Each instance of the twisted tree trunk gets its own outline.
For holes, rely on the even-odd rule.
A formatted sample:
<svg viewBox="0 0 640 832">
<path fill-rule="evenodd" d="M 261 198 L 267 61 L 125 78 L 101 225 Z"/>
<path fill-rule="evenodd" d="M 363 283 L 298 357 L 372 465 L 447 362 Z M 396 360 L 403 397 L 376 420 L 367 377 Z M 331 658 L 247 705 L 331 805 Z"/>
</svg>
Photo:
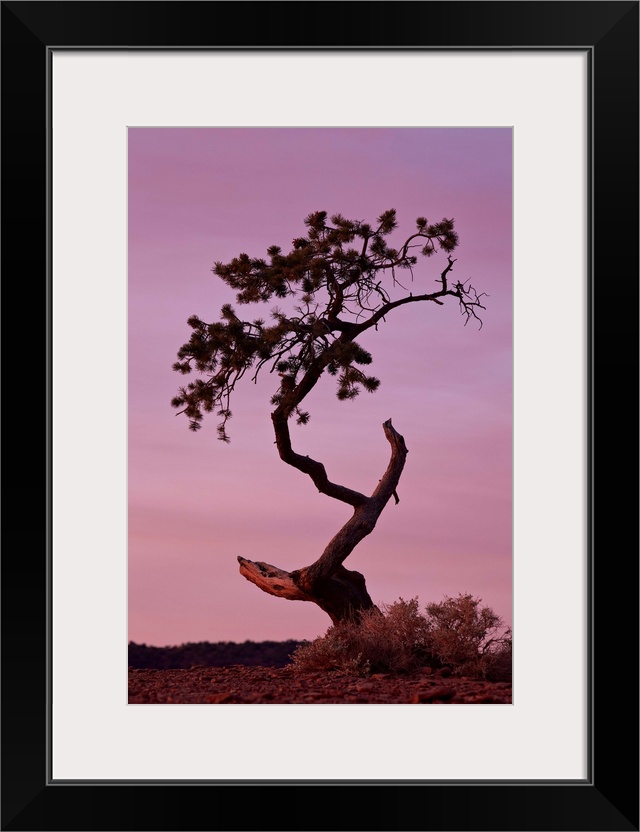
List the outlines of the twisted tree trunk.
<svg viewBox="0 0 640 832">
<path fill-rule="evenodd" d="M 310 476 L 319 491 L 353 506 L 353 514 L 328 544 L 321 556 L 312 564 L 289 573 L 274 566 L 238 557 L 240 572 L 245 578 L 269 594 L 288 599 L 314 602 L 328 614 L 334 624 L 343 620 L 357 618 L 362 611 L 373 608 L 374 604 L 367 591 L 364 576 L 359 572 L 347 570 L 342 564 L 361 540 L 372 532 L 381 513 L 392 496 L 398 502 L 397 487 L 408 452 L 403 438 L 393 427 L 390 419 L 383 424 L 384 433 L 391 446 L 391 457 L 386 470 L 370 497 L 329 481 L 323 465 L 308 457 L 297 454 L 292 450 L 287 421 L 286 408 L 279 408 L 272 414 L 278 450 L 282 459 Z"/>
</svg>

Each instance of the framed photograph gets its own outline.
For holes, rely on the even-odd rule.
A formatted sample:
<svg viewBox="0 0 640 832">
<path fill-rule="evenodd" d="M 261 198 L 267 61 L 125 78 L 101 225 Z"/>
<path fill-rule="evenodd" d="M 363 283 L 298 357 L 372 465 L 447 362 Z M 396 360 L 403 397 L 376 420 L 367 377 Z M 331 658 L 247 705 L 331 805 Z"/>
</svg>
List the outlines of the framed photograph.
<svg viewBox="0 0 640 832">
<path fill-rule="evenodd" d="M 638 158 L 638 2 L 184 3 L 2 3 L 5 323 L 12 337 L 5 362 L 5 389 L 18 391 L 11 415 L 37 412 L 31 389 L 46 391 L 40 429 L 23 419 L 9 447 L 10 540 L 3 558 L 3 829 L 223 829 L 638 830 L 637 489 L 620 473 L 637 448 Z M 152 418 L 160 398 L 176 426 L 164 393 L 165 349 L 188 340 L 170 327 L 198 328 L 220 308 L 194 308 L 203 262 L 236 291 L 260 291 L 241 278 L 236 253 L 263 258 L 268 244 L 293 244 L 291 265 L 309 241 L 330 233 L 323 210 L 359 221 L 345 236 L 367 238 L 365 220 L 410 225 L 441 248 L 427 264 L 436 277 L 429 312 L 441 313 L 439 290 L 450 288 L 466 342 L 480 334 L 481 346 L 458 348 L 447 320 L 413 369 L 464 377 L 459 397 L 443 382 L 441 400 L 429 403 L 450 463 L 454 449 L 468 462 L 466 491 L 442 473 L 410 483 L 424 493 L 443 481 L 443 493 L 422 519 L 433 529 L 466 528 L 450 555 L 460 590 L 482 595 L 513 627 L 513 696 L 491 701 L 455 690 L 441 702 L 379 704 L 367 686 L 346 702 L 229 700 L 137 699 L 127 694 L 127 643 L 185 643 L 210 608 L 224 640 L 286 638 L 279 615 L 292 606 L 246 585 L 235 564 L 232 584 L 197 559 L 214 535 L 229 549 L 222 516 L 239 510 L 226 498 L 212 534 L 204 521 L 209 460 L 184 425 L 176 444 Z M 275 439 L 251 409 L 275 391 L 277 407 L 300 370 L 290 342 L 273 367 L 278 389 L 244 397 L 230 424 L 220 401 L 211 422 L 244 431 L 250 454 L 221 464 L 230 494 L 255 470 L 255 448 Z M 285 539 L 269 534 L 268 483 L 261 475 L 247 495 L 266 546 L 279 550 L 316 533 L 294 488 Z M 396 273 L 393 296 L 373 280 L 349 300 L 355 323 L 423 297 Z M 372 548 L 373 581 L 391 593 L 375 602 L 423 594 L 409 556 L 394 554 L 396 572 Z M 300 568 L 253 551 L 239 565 L 243 575 L 273 596 L 275 576 L 300 591 L 300 575 L 260 567 Z M 375 384 L 346 357 L 335 372 L 340 394 Z M 389 359 L 392 397 L 419 404 L 416 390 Z M 344 430 L 335 454 L 348 486 L 356 443 Z M 379 529 L 386 547 L 416 545 L 409 524 Z M 194 423 L 208 403 L 184 389 L 173 402 Z M 297 324 L 312 328 L 318 313 L 309 283 Z M 312 478 L 318 488 L 356 506 L 359 493 Z M 420 565 L 435 594 L 455 594 L 445 578 Z M 380 488 L 408 500 L 383 460 Z M 236 628 L 254 603 L 265 630 Z M 184 569 L 169 568 L 166 549 L 182 551 Z M 388 256 L 383 233 L 374 241 L 378 265 Z M 293 464 L 276 421 L 277 453 Z M 43 349 L 31 352 L 32 332 L 43 332 Z M 340 615 L 324 595 L 318 614 Z M 252 321 L 247 333 L 263 339 L 265 324 Z M 461 269 L 454 284 L 438 260 Z M 45 520 L 40 532 L 31 520 L 35 505 Z M 437 465 L 436 442 L 422 450 Z"/>
<path fill-rule="evenodd" d="M 444 697 L 455 704 L 511 704 L 512 647 L 512 129 L 508 127 L 128 127 L 128 449 L 128 616 L 130 704 L 406 704 Z M 354 638 L 347 654 L 334 655 L 328 641 L 312 644 L 335 624 L 329 639 Z M 290 574 L 313 563 L 304 574 L 329 573 L 319 591 Z M 426 218 L 425 194 L 451 210 Z M 276 212 L 264 206 L 279 191 L 289 196 Z M 353 221 L 375 200 L 381 207 L 368 220 Z M 289 65 L 266 57 L 263 74 Z M 330 72 L 346 71 L 335 55 Z M 237 243 L 255 254 L 238 258 Z M 460 640 L 449 643 L 455 622 Z M 203 366 L 202 344 L 211 355 Z"/>
</svg>

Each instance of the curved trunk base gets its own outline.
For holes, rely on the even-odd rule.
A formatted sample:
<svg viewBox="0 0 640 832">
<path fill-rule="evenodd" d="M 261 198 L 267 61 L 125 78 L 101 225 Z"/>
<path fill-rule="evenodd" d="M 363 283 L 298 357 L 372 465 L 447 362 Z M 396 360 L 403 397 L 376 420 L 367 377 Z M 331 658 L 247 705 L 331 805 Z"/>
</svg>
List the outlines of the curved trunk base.
<svg viewBox="0 0 640 832">
<path fill-rule="evenodd" d="M 290 573 L 263 562 L 254 562 L 238 555 L 241 575 L 267 593 L 290 600 L 297 600 L 313 602 L 329 615 L 333 624 L 343 621 L 357 619 L 362 611 L 376 608 L 366 588 L 366 583 L 363 575 L 340 566 L 331 577 L 320 582 L 315 581 L 312 587 L 305 580 L 306 569 L 297 570 Z"/>
<path fill-rule="evenodd" d="M 357 571 L 347 570 L 342 564 L 331 577 L 324 581 L 315 581 L 313 585 L 307 589 L 305 579 L 305 570 L 298 570 L 291 573 L 292 579 L 296 585 L 303 587 L 305 592 L 310 595 L 317 605 L 329 615 L 334 625 L 341 621 L 350 620 L 357 620 L 363 611 L 376 608 L 367 590 L 364 576 Z"/>
<path fill-rule="evenodd" d="M 382 511 L 392 496 L 398 504 L 397 487 L 408 453 L 404 438 L 394 429 L 390 418 L 382 426 L 391 448 L 391 457 L 386 470 L 370 497 L 329 482 L 323 466 L 311 459 L 294 453 L 291 447 L 287 421 L 290 411 L 285 412 L 281 406 L 272 414 L 279 452 L 282 459 L 310 476 L 321 492 L 354 506 L 353 514 L 328 544 L 322 554 L 313 564 L 290 573 L 263 562 L 254 562 L 239 556 L 240 572 L 245 578 L 267 593 L 290 600 L 312 601 L 328 614 L 334 625 L 341 621 L 358 619 L 363 611 L 377 609 L 367 591 L 364 576 L 359 572 L 347 570 L 342 564 L 359 542 L 372 532 Z"/>
</svg>

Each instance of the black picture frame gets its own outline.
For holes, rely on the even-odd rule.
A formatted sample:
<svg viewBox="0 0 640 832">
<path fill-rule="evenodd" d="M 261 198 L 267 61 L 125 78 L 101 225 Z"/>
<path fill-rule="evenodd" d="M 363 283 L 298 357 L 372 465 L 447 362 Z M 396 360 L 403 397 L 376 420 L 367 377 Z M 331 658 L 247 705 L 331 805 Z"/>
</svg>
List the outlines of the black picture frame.
<svg viewBox="0 0 640 832">
<path fill-rule="evenodd" d="M 638 425 L 638 2 L 503 2 L 2 2 L 2 195 L 5 355 L 4 360 L 6 461 L 2 598 L 2 830 L 528 830 L 638 830 L 638 538 L 637 447 Z M 49 780 L 50 632 L 49 622 L 51 429 L 50 236 L 48 143 L 50 107 L 49 66 L 52 48 L 97 49 L 130 48 L 462 49 L 584 49 L 590 58 L 591 129 L 589 339 L 589 497 L 590 691 L 589 774 L 585 782 L 521 781 L 406 783 L 343 781 L 220 784 L 154 781 L 56 783 Z M 560 233 L 562 219 L 549 207 L 550 233 Z M 562 634 L 548 650 L 562 650 Z"/>
</svg>

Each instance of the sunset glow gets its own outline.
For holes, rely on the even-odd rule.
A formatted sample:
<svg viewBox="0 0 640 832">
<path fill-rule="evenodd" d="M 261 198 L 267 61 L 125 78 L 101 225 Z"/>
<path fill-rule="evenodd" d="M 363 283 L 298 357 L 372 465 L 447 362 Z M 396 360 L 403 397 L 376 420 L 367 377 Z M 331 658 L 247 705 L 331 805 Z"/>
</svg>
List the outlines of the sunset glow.
<svg viewBox="0 0 640 832">
<path fill-rule="evenodd" d="M 331 480 L 369 494 L 374 490 L 390 455 L 381 424 L 390 417 L 410 451 L 398 490 L 400 504 L 388 503 L 374 532 L 357 547 L 345 565 L 362 572 L 376 604 L 417 597 L 422 604 L 468 591 L 511 623 L 512 594 L 512 130 L 499 128 L 129 128 L 129 435 L 128 591 L 130 640 L 161 646 L 196 641 L 311 639 L 323 633 L 331 622 L 316 605 L 268 597 L 238 573 L 237 555 L 292 570 L 312 563 L 349 515 L 351 508 L 319 493 L 308 478 L 278 459 L 270 416 L 278 379 L 265 368 L 254 385 L 247 374 L 234 393 L 229 446 L 217 440 L 215 413 L 194 434 L 169 403 L 183 379 L 171 369 L 178 348 L 190 335 L 186 320 L 193 313 L 208 322 L 217 321 L 222 303 L 235 303 L 235 293 L 210 271 L 215 261 L 227 262 L 241 252 L 260 258 L 273 243 L 288 251 L 292 239 L 304 233 L 303 217 L 319 209 L 372 223 L 387 208 L 397 210 L 398 228 L 390 240 L 403 239 L 414 229 L 416 217 L 453 217 L 460 239 L 453 276 L 486 294 L 481 326 L 461 315 L 455 298 L 442 305 L 415 303 L 397 309 L 360 341 L 373 356 L 372 373 L 382 381 L 377 392 L 338 402 L 333 378 L 323 378 L 304 403 L 312 416 L 308 426 L 291 426 L 294 448 L 323 462 Z M 447 258 L 442 253 L 419 259 L 409 292 L 433 292 Z M 267 317 L 274 303 L 267 304 L 246 318 Z"/>
</svg>

